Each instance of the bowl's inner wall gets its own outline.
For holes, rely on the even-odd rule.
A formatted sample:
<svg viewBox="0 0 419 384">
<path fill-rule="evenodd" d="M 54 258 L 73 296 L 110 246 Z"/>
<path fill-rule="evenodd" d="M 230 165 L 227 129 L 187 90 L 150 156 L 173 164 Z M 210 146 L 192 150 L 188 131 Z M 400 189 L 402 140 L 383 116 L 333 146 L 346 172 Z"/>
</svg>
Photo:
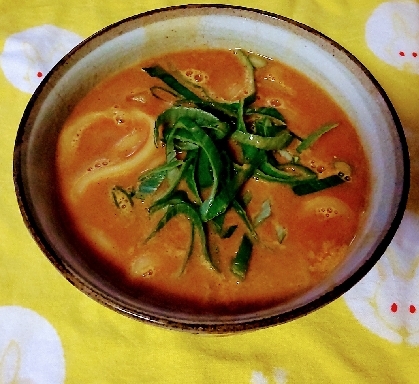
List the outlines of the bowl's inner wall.
<svg viewBox="0 0 419 384">
<path fill-rule="evenodd" d="M 138 309 L 152 316 L 159 315 L 171 318 L 173 314 L 124 298 L 116 288 L 109 285 L 87 267 L 73 239 L 66 236 L 66 226 L 51 203 L 57 193 L 53 176 L 54 149 L 61 126 L 78 100 L 106 76 L 141 60 L 169 52 L 204 46 L 229 49 L 240 47 L 284 62 L 305 73 L 329 92 L 352 119 L 364 143 L 369 158 L 373 184 L 371 197 L 370 216 L 356 240 L 351 255 L 341 267 L 321 286 L 294 300 L 281 306 L 271 313 L 282 313 L 307 304 L 343 282 L 371 257 L 376 246 L 384 237 L 397 211 L 403 188 L 403 155 L 394 121 L 383 98 L 364 72 L 340 50 L 323 38 L 284 20 L 249 11 L 246 18 L 237 16 L 234 10 L 223 8 L 214 15 L 214 9 L 195 10 L 196 15 L 185 17 L 180 9 L 162 15 L 157 13 L 123 22 L 90 40 L 68 56 L 64 64 L 55 68 L 48 80 L 41 89 L 24 128 L 30 137 L 27 150 L 23 155 L 22 176 L 24 191 L 37 226 L 41 228 L 45 238 L 40 242 L 47 242 L 53 249 L 53 260 L 58 254 L 64 261 L 65 267 L 70 273 L 68 278 L 80 288 L 80 282 L 87 282 L 88 290 L 104 290 L 105 296 L 114 297 L 115 305 L 125 306 L 128 311 Z M 196 319 L 188 317 L 184 321 L 207 321 L 197 315 Z M 266 313 L 259 313 L 248 317 L 255 320 Z M 218 317 L 217 321 L 230 321 Z"/>
</svg>

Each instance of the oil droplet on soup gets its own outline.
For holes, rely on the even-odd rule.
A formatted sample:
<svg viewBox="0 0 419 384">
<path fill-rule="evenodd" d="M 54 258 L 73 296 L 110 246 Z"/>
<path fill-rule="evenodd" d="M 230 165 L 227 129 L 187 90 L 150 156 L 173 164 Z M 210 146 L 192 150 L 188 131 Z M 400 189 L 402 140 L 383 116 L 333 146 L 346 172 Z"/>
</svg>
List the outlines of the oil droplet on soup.
<svg viewBox="0 0 419 384">
<path fill-rule="evenodd" d="M 87 263 L 121 289 L 136 297 L 146 297 L 149 302 L 158 303 L 170 309 L 181 307 L 187 311 L 231 314 L 243 312 L 250 308 L 261 309 L 280 303 L 307 291 L 331 273 L 344 260 L 361 224 L 367 207 L 370 184 L 368 163 L 357 133 L 349 118 L 322 88 L 300 73 L 278 61 L 254 56 L 247 64 L 233 51 L 204 49 L 170 54 L 137 64 L 110 77 L 93 89 L 78 103 L 65 123 L 60 136 L 56 157 L 63 220 L 71 224 L 71 230 L 82 245 Z M 166 217 L 164 211 L 150 212 L 155 195 L 140 191 L 141 181 L 166 162 L 172 147 L 165 142 L 155 146 L 155 120 L 175 104 L 183 108 L 195 108 L 194 103 L 183 100 L 161 80 L 142 69 L 156 65 L 173 70 L 174 77 L 182 84 L 193 83 L 196 93 L 223 103 L 234 103 L 249 97 L 249 64 L 252 60 L 256 95 L 251 105 L 245 107 L 245 124 L 249 124 L 250 115 L 257 110 L 256 120 L 265 112 L 271 114 L 263 126 L 255 122 L 247 145 L 257 145 L 260 154 L 268 144 L 261 136 L 270 130 L 271 120 L 281 125 L 274 110 L 284 117 L 292 140 L 279 149 L 269 150 L 270 162 L 267 166 L 301 177 L 315 177 L 319 185 L 330 176 L 340 178 L 335 186 L 300 195 L 294 191 L 292 183 L 273 182 L 261 172 L 252 174 L 239 189 L 233 204 L 236 209 L 228 209 L 221 220 L 202 220 L 203 232 L 199 232 L 196 223 L 185 207 L 173 211 L 174 216 Z M 188 198 L 192 207 L 196 207 L 211 196 L 214 179 L 205 187 L 205 173 L 214 176 L 218 162 L 225 163 L 224 151 L 230 151 L 237 172 L 244 172 L 242 135 L 236 133 L 237 139 L 228 139 L 223 146 L 215 146 L 221 160 L 207 164 L 205 169 L 195 170 L 195 178 L 202 194 L 198 197 L 191 192 L 191 184 L 184 179 L 178 184 L 177 201 Z M 245 236 L 250 239 L 251 253 L 242 278 L 232 272 L 231 263 L 242 256 L 240 248 Z M 323 135 L 301 154 L 297 150 L 298 144 L 323 125 L 336 122 L 337 127 Z M 198 145 L 191 139 L 171 159 L 179 164 L 191 163 L 191 153 L 198 153 Z M 169 188 L 177 173 L 172 171 L 172 178 L 168 177 L 155 187 L 157 195 L 162 188 Z M 220 125 L 207 133 L 210 139 L 222 132 L 226 125 Z M 214 195 L 219 194 L 227 176 L 222 176 Z M 212 258 L 212 264 L 206 260 L 206 249 Z M 178 140 L 186 135 L 178 130 Z M 240 212 L 247 218 L 248 222 L 240 219 Z M 202 245 L 202 235 L 207 243 Z"/>
</svg>

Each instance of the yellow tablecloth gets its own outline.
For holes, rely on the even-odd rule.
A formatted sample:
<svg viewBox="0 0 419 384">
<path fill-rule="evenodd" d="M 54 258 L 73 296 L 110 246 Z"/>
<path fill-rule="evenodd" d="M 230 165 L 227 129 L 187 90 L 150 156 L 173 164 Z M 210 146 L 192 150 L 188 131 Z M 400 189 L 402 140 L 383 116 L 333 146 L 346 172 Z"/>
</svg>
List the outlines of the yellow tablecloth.
<svg viewBox="0 0 419 384">
<path fill-rule="evenodd" d="M 171 0 L 140 1 L 88 0 L 22 0 L 18 1 L 0 0 L 0 306 L 0 383 L 53 383 L 277 383 L 417 383 L 419 379 L 419 191 L 419 49 L 419 1 L 347 0 L 240 0 L 232 3 L 278 13 L 309 25 L 329 36 L 349 50 L 372 72 L 390 97 L 404 126 L 412 161 L 411 177 L 412 185 L 406 216 L 395 239 L 381 260 L 360 284 L 330 305 L 296 321 L 260 331 L 225 337 L 199 336 L 161 329 L 132 320 L 103 307 L 77 290 L 60 275 L 38 248 L 23 224 L 16 202 L 12 176 L 12 155 L 16 131 L 25 106 L 36 86 L 55 62 L 79 41 L 109 24 L 134 14 L 179 3 Z"/>
</svg>

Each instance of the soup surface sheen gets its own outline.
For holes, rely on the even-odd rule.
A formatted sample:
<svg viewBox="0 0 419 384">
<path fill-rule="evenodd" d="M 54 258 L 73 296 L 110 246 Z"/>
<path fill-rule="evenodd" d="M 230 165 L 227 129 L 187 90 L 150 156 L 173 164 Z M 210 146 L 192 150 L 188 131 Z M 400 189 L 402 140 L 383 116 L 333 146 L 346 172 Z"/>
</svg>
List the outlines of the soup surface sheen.
<svg viewBox="0 0 419 384">
<path fill-rule="evenodd" d="M 56 160 L 63 217 L 81 245 L 86 262 L 121 289 L 130 292 L 131 296 L 145 298 L 151 303 L 159 303 L 169 308 L 181 308 L 185 311 L 231 314 L 243 312 L 250 308 L 262 309 L 279 303 L 307 291 L 328 275 L 344 259 L 362 221 L 362 217 L 367 207 L 370 180 L 367 160 L 356 132 L 350 121 L 337 104 L 317 85 L 301 74 L 277 61 L 257 57 L 255 76 L 257 98 L 253 105 L 274 107 L 285 117 L 289 130 L 302 139 L 326 123 L 338 123 L 337 127 L 324 134 L 300 155 L 300 160 L 322 178 L 338 170 L 344 172 L 349 181 L 317 192 L 299 196 L 287 185 L 252 176 L 240 190 L 240 197 L 246 201 L 245 210 L 255 227 L 258 239 L 252 239 L 253 248 L 245 279 L 238 278 L 230 268 L 247 228 L 232 209 L 225 216 L 224 227 L 238 225 L 229 238 L 219 237 L 210 224 L 207 229 L 207 242 L 216 270 L 203 260 L 199 237 L 195 234 L 193 251 L 186 263 L 191 237 L 191 223 L 185 215 L 177 215 L 152 237 L 148 238 L 164 213 L 149 214 L 150 199 L 116 202 L 112 193 L 114 186 L 128 188 L 136 184 L 139 176 L 165 162 L 165 147 L 154 143 L 154 125 L 156 117 L 172 105 L 174 97 L 161 89 L 166 85 L 159 79 L 151 76 L 142 69 L 157 64 L 165 68 L 174 69 L 185 78 L 200 85 L 219 100 L 236 101 L 245 97 L 246 74 L 242 63 L 233 51 L 203 49 L 166 55 L 121 71 L 100 84 L 79 102 L 64 125 L 58 144 Z M 269 204 L 265 219 L 261 212 Z"/>
</svg>

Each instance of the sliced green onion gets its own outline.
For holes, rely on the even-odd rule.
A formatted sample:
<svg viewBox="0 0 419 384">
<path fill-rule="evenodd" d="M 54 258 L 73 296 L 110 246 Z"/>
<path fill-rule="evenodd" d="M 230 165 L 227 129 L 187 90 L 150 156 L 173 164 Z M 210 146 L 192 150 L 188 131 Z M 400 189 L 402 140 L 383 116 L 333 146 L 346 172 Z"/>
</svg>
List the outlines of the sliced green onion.
<svg viewBox="0 0 419 384">
<path fill-rule="evenodd" d="M 158 78 L 161 80 L 171 88 L 178 94 L 182 96 L 186 99 L 196 102 L 200 102 L 202 100 L 198 96 L 186 87 L 179 82 L 174 76 L 160 66 L 152 66 L 154 67 L 143 68 L 150 76 Z"/>
<path fill-rule="evenodd" d="M 177 98 L 180 96 L 175 92 L 159 86 L 154 86 L 150 88 L 150 90 L 153 96 L 163 101 L 169 102 L 173 100 L 173 98 Z"/>
<path fill-rule="evenodd" d="M 154 213 L 167 207 L 170 205 L 181 204 L 181 203 L 190 204 L 187 193 L 186 191 L 178 190 L 177 190 L 168 195 L 164 196 L 161 198 L 153 202 L 148 209 L 150 214 L 154 214 Z"/>
<path fill-rule="evenodd" d="M 211 112 L 217 112 L 228 119 L 236 116 L 238 105 L 238 103 L 221 103 L 211 99 L 206 95 L 204 99 L 200 97 L 186 86 L 181 83 L 178 79 L 160 66 L 153 66 L 155 67 L 143 68 L 150 76 L 158 78 L 171 88 L 182 97 L 186 100 L 194 103 L 203 110 Z M 202 91 L 202 87 L 195 87 Z M 191 88 L 194 86 L 190 83 Z"/>
<path fill-rule="evenodd" d="M 271 107 L 261 107 L 256 109 L 252 108 L 247 108 L 245 111 L 245 116 L 250 122 L 264 118 L 269 119 L 274 126 L 279 127 L 286 128 L 286 123 L 285 119 L 281 113 L 275 108 Z"/>
<path fill-rule="evenodd" d="M 116 207 L 120 209 L 121 208 L 127 203 L 131 206 L 135 205 L 134 204 L 133 199 L 133 194 L 122 187 L 120 186 L 116 186 L 112 189 L 112 193 L 113 201 Z"/>
<path fill-rule="evenodd" d="M 188 152 L 187 157 L 186 155 L 186 160 L 190 157 L 191 157 L 191 161 L 188 167 L 185 169 L 184 176 L 185 181 L 189 189 L 196 198 L 197 199 L 197 203 L 202 204 L 201 196 L 200 195 L 197 184 L 195 176 L 197 167 L 196 165 L 197 163 L 197 157 L 196 152 Z"/>
<path fill-rule="evenodd" d="M 234 52 L 245 70 L 246 91 L 248 96 L 244 100 L 244 105 L 248 105 L 255 101 L 256 97 L 256 89 L 254 79 L 254 67 L 248 56 L 244 51 L 240 49 L 236 49 Z"/>
<path fill-rule="evenodd" d="M 282 226 L 278 224 L 275 224 L 275 228 L 279 244 L 282 244 L 286 237 L 288 233 L 287 229 Z"/>
<path fill-rule="evenodd" d="M 200 127 L 206 128 L 210 130 L 209 134 L 213 133 L 216 139 L 221 139 L 229 133 L 230 128 L 227 123 L 221 121 L 212 114 L 197 108 L 177 106 L 168 109 L 159 115 L 155 123 L 155 127 L 166 126 L 173 127 L 179 119 L 187 117 Z"/>
<path fill-rule="evenodd" d="M 296 150 L 300 153 L 304 150 L 308 148 L 324 134 L 328 132 L 339 125 L 340 124 L 325 124 L 313 132 L 309 135 L 297 146 Z"/>
<path fill-rule="evenodd" d="M 160 219 L 155 228 L 145 240 L 147 242 L 153 237 L 174 217 L 180 214 L 186 216 L 190 221 L 199 234 L 201 243 L 201 248 L 204 258 L 210 265 L 212 269 L 216 269 L 215 265 L 214 265 L 207 247 L 206 236 L 203 226 L 202 222 L 198 213 L 190 204 L 183 202 L 177 202 L 173 204 L 169 202 L 164 216 Z"/>
<path fill-rule="evenodd" d="M 256 176 L 269 181 L 274 182 L 278 182 L 285 183 L 290 185 L 294 185 L 303 182 L 311 180 L 317 179 L 317 175 L 312 171 L 308 168 L 300 165 L 294 164 L 290 164 L 280 165 L 276 167 L 266 161 L 259 166 L 260 172 L 256 172 Z"/>
<path fill-rule="evenodd" d="M 202 204 L 200 208 L 201 214 L 206 212 L 212 203 L 218 190 L 219 178 L 222 168 L 222 164 L 216 147 L 211 139 L 203 130 L 188 119 L 180 119 L 178 123 L 188 129 L 178 129 L 176 136 L 186 141 L 192 140 L 195 143 L 205 152 L 212 170 L 213 178 L 213 182 L 209 196 Z M 189 136 L 192 135 L 192 138 Z"/>
<path fill-rule="evenodd" d="M 213 219 L 212 222 L 213 224 L 217 234 L 223 239 L 230 238 L 238 227 L 237 225 L 233 225 L 224 229 L 224 224 L 225 214 L 221 214 Z"/>
<path fill-rule="evenodd" d="M 259 225 L 271 215 L 271 205 L 269 200 L 266 200 L 262 203 L 260 212 L 257 214 L 253 221 L 254 226 L 256 227 Z"/>
<path fill-rule="evenodd" d="M 248 216 L 245 210 L 236 199 L 232 201 L 232 206 L 240 218 L 246 226 L 248 230 L 252 237 L 256 239 L 257 235 L 255 231 L 254 226 Z"/>
<path fill-rule="evenodd" d="M 162 165 L 146 172 L 141 175 L 138 180 L 139 184 L 135 192 L 135 197 L 144 200 L 146 196 L 147 196 L 157 191 L 157 190 L 167 176 L 168 172 L 179 167 L 183 164 L 183 161 L 175 160 L 176 161 L 169 162 Z"/>
<path fill-rule="evenodd" d="M 256 168 L 257 164 L 246 164 L 240 168 L 232 179 L 224 183 L 219 193 L 215 197 L 213 201 L 208 206 L 205 210 L 201 208 L 201 216 L 204 221 L 208 221 L 221 214 L 225 212 L 233 200 L 243 184 L 250 178 L 251 178 Z"/>
<path fill-rule="evenodd" d="M 266 62 L 239 49 L 234 51 L 245 72 L 245 91 L 248 95 L 241 100 L 232 102 L 220 102 L 210 96 L 210 91 L 185 79 L 178 72 L 170 72 L 159 66 L 143 68 L 148 74 L 161 80 L 169 90 L 158 85 L 151 88 L 152 94 L 166 101 L 174 101 L 174 105 L 159 115 L 155 123 L 154 138 L 156 147 L 160 141 L 165 145 L 166 163 L 140 175 L 136 189 L 113 188 L 112 195 L 115 205 L 120 208 L 120 202 L 126 202 L 133 206 L 133 198 L 145 199 L 150 194 L 153 198 L 149 211 L 151 215 L 164 209 L 163 215 L 145 241 L 151 240 L 174 216 L 181 215 L 187 217 L 191 225 L 191 239 L 181 273 L 183 273 L 193 252 L 196 232 L 199 236 L 203 255 L 211 268 L 216 269 L 209 252 L 207 241 L 206 226 L 211 222 L 217 234 L 223 239 L 230 237 L 236 232 L 238 225 L 224 226 L 226 213 L 234 210 L 247 229 L 241 240 L 237 253 L 231 262 L 230 271 L 241 280 L 245 279 L 249 266 L 253 245 L 252 240 L 258 239 L 255 228 L 272 215 L 270 201 L 262 202 L 261 210 L 251 222 L 244 207 L 250 202 L 252 197 L 249 191 L 242 192 L 243 185 L 253 176 L 272 182 L 279 182 L 289 185 L 297 196 L 312 193 L 343 183 L 343 178 L 336 175 L 320 179 L 316 173 L 301 164 L 298 154 L 308 148 L 324 134 L 337 126 L 337 124 L 325 124 L 303 140 L 288 129 L 284 117 L 275 107 L 251 107 L 256 98 L 255 69 Z M 287 229 L 274 222 L 279 244 L 283 242 L 287 234 Z M 278 164 L 274 151 L 279 152 L 286 164 Z M 289 148 L 294 139 L 301 141 L 295 150 Z M 234 155 L 229 152 L 232 141 L 236 142 Z M 239 193 L 242 197 L 243 206 L 239 201 Z M 236 156 L 240 149 L 242 156 Z M 181 153 L 183 160 L 177 160 Z"/>
<path fill-rule="evenodd" d="M 230 268 L 231 272 L 237 277 L 241 280 L 245 279 L 249 267 L 252 251 L 253 245 L 249 238 L 245 235 L 244 235 L 236 255 L 232 260 Z"/>
<path fill-rule="evenodd" d="M 253 53 L 249 53 L 247 56 L 253 67 L 257 69 L 258 68 L 262 68 L 267 65 L 268 59 L 264 57 Z"/>
<path fill-rule="evenodd" d="M 197 171 L 196 179 L 197 183 L 201 189 L 209 187 L 213 184 L 214 179 L 213 178 L 213 173 L 211 165 L 208 157 L 203 150 L 200 150 L 197 159 L 197 167 L 196 171 Z"/>
<path fill-rule="evenodd" d="M 345 182 L 339 175 L 334 175 L 321 179 L 315 179 L 300 183 L 292 187 L 294 193 L 300 196 L 308 194 L 317 192 L 325 189 L 339 185 Z"/>
<path fill-rule="evenodd" d="M 242 199 L 243 203 L 245 206 L 249 205 L 249 204 L 251 201 L 253 197 L 251 192 L 248 190 L 246 190 L 243 195 Z"/>
<path fill-rule="evenodd" d="M 282 149 L 289 144 L 293 137 L 288 130 L 282 130 L 277 136 L 273 137 L 265 137 L 251 133 L 247 133 L 239 131 L 235 131 L 231 136 L 231 138 L 239 143 L 255 147 L 260 149 L 267 150 L 277 150 Z"/>
</svg>

